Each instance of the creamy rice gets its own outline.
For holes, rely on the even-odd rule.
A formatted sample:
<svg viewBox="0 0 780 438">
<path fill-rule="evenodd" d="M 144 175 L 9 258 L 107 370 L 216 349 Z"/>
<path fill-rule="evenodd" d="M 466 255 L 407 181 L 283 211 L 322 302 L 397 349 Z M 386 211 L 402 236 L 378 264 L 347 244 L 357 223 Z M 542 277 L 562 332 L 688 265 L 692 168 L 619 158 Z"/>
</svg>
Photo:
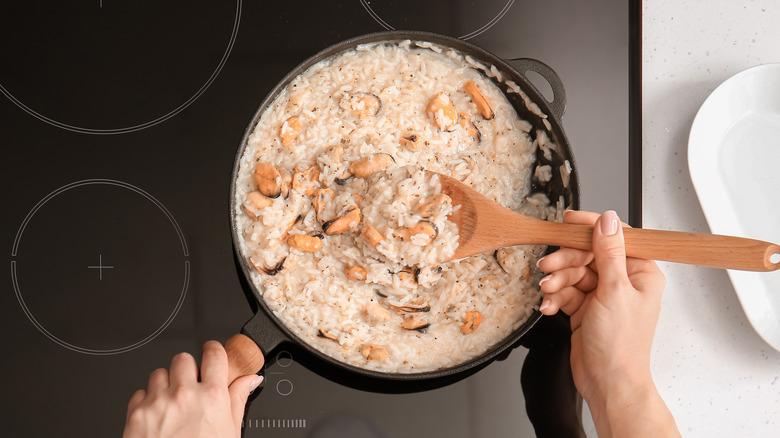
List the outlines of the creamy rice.
<svg viewBox="0 0 780 438">
<path fill-rule="evenodd" d="M 236 185 L 236 213 L 241 254 L 255 267 L 251 280 L 258 285 L 265 303 L 286 326 L 309 345 L 342 362 L 383 372 L 414 373 L 452 367 L 478 356 L 516 330 L 532 314 L 540 299 L 536 261 L 545 247 L 519 246 L 443 264 L 457 248 L 457 227 L 446 218 L 453 206 L 440 196 L 437 179 L 427 178 L 424 169 L 452 176 L 512 209 L 542 219 L 561 220 L 562 199 L 554 205 L 542 194 L 528 195 L 532 177 L 545 182 L 554 175 L 548 165 L 531 174 L 537 147 L 555 148 L 542 130 L 531 141 L 532 124 L 520 119 L 500 89 L 485 75 L 497 76 L 448 48 L 408 42 L 367 44 L 321 61 L 293 80 L 263 113 L 242 155 Z M 492 115 L 476 104 L 480 97 L 466 91 L 470 81 L 491 108 Z"/>
</svg>

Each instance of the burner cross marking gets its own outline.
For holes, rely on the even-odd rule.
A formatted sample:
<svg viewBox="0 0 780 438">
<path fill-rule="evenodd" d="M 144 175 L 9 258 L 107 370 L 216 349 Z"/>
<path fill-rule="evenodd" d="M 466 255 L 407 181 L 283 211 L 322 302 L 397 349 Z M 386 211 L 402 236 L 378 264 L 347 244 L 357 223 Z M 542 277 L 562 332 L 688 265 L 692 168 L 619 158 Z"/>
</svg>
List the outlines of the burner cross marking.
<svg viewBox="0 0 780 438">
<path fill-rule="evenodd" d="M 103 269 L 113 269 L 114 267 L 115 266 L 111 266 L 103 265 L 102 260 L 102 254 L 99 254 L 99 261 L 98 265 L 94 265 L 86 267 L 89 269 L 98 269 L 99 271 L 99 280 L 103 279 L 102 273 Z"/>
</svg>

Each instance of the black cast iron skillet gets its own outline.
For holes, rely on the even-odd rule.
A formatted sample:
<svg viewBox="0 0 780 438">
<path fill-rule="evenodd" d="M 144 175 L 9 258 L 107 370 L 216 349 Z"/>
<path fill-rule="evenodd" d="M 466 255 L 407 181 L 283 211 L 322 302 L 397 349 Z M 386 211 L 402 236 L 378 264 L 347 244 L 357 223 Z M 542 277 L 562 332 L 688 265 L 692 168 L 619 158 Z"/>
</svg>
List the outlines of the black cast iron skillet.
<svg viewBox="0 0 780 438">
<path fill-rule="evenodd" d="M 369 370 L 341 362 L 324 354 L 296 336 L 271 312 L 262 299 L 259 286 L 253 283 L 249 274 L 253 268 L 241 253 L 236 217 L 240 210 L 236 204 L 235 193 L 240 160 L 247 145 L 247 141 L 265 110 L 293 79 L 321 60 L 352 49 L 361 44 L 379 42 L 398 42 L 406 40 L 429 42 L 441 47 L 453 48 L 486 66 L 495 66 L 504 81 L 511 80 L 547 115 L 548 129 L 542 118 L 530 111 L 520 95 L 507 91 L 509 87 L 503 82 L 490 78 L 502 90 L 521 118 L 530 122 L 534 126 L 531 135 L 534 140 L 538 131 L 545 131 L 558 148 L 549 161 L 538 149 L 535 166 L 552 165 L 553 177 L 548 184 L 532 181 L 531 193 L 543 192 L 555 203 L 562 195 L 567 208 L 579 209 L 579 187 L 574 157 L 560 122 L 566 103 L 564 88 L 557 74 L 544 63 L 531 59 L 504 60 L 479 47 L 461 40 L 434 33 L 411 31 L 389 31 L 358 36 L 333 45 L 312 56 L 286 75 L 268 95 L 257 110 L 246 130 L 237 152 L 232 175 L 230 198 L 230 216 L 235 260 L 245 292 L 255 313 L 254 317 L 244 325 L 240 335 L 233 336 L 226 345 L 231 363 L 231 380 L 241 375 L 257 372 L 263 364 L 257 346 L 266 357 L 271 357 L 283 348 L 293 353 L 296 360 L 317 374 L 351 387 L 370 391 L 399 393 L 426 390 L 446 385 L 467 377 L 510 351 L 541 317 L 541 313 L 537 311 L 522 325 L 502 341 L 491 347 L 481 355 L 454 367 L 419 373 L 392 373 Z M 551 86 L 553 93 L 552 101 L 547 101 L 525 76 L 529 70 L 541 75 Z M 558 173 L 564 160 L 568 160 L 572 168 L 569 186 L 564 188 Z"/>
</svg>

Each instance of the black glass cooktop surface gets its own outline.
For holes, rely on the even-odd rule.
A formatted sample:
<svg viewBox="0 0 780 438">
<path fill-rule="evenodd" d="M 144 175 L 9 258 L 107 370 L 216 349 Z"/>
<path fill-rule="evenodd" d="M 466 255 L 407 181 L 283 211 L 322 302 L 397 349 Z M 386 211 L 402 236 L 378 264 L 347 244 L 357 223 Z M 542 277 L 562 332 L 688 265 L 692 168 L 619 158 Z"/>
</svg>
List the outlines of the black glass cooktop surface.
<svg viewBox="0 0 780 438">
<path fill-rule="evenodd" d="M 557 71 L 567 90 L 568 106 L 562 122 L 576 155 L 585 209 L 628 212 L 631 15 L 626 1 L 395 1 L 287 2 L 66 0 L 6 3 L 0 16 L 0 122 L 4 152 L 2 234 L 7 260 L 0 303 L 2 315 L 2 435 L 11 437 L 118 436 L 123 428 L 127 401 L 134 390 L 144 387 L 150 370 L 167 366 L 174 353 L 188 351 L 198 355 L 204 340 L 225 340 L 252 317 L 252 309 L 241 285 L 233 258 L 228 209 L 231 169 L 242 134 L 263 98 L 290 69 L 325 47 L 350 37 L 388 29 L 427 30 L 465 39 L 504 58 L 537 57 Z M 515 349 L 473 375 L 447 386 L 413 393 L 379 393 L 333 382 L 322 376 L 292 345 L 269 356 L 263 387 L 249 403 L 244 422 L 244 437 L 404 437 L 575 436 L 580 433 L 579 402 L 571 384 L 566 319 L 545 317 Z"/>
</svg>

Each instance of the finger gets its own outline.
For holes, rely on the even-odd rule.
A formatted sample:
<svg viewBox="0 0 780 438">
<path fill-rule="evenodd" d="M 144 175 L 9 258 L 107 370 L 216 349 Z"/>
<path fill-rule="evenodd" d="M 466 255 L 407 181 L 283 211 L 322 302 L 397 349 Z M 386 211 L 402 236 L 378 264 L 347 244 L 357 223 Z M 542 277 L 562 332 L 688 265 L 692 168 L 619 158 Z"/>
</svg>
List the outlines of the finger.
<svg viewBox="0 0 780 438">
<path fill-rule="evenodd" d="M 586 293 L 592 291 L 597 287 L 598 283 L 598 275 L 594 271 L 586 267 L 585 274 L 578 282 L 571 286 L 573 286 L 582 291 Z"/>
<path fill-rule="evenodd" d="M 579 266 L 575 267 L 560 269 L 542 278 L 539 284 L 542 291 L 549 294 L 556 293 L 565 287 L 574 286 L 585 292 L 593 290 L 597 286 L 598 278 L 594 272 L 584 266 Z"/>
<path fill-rule="evenodd" d="M 593 251 L 600 284 L 605 286 L 604 291 L 610 291 L 615 290 L 620 286 L 628 283 L 625 246 L 622 229 L 618 216 L 614 211 L 609 211 L 601 215 L 594 226 L 593 239 Z"/>
<path fill-rule="evenodd" d="M 630 281 L 634 288 L 643 293 L 650 293 L 656 295 L 659 299 L 665 287 L 666 281 L 665 276 L 655 262 L 647 260 L 627 258 L 627 269 Z"/>
<path fill-rule="evenodd" d="M 559 304 L 560 310 L 570 316 L 580 309 L 586 297 L 586 293 L 579 289 L 575 287 L 571 287 L 563 290 L 564 295 L 566 299 L 563 303 Z M 559 292 L 558 296 L 562 295 Z"/>
<path fill-rule="evenodd" d="M 585 313 L 596 314 L 590 310 L 590 306 L 600 306 L 599 300 L 594 300 L 595 294 L 584 294 L 584 300 L 580 304 L 578 308 L 574 309 L 570 314 L 570 325 L 573 332 L 581 327 L 583 318 Z"/>
<path fill-rule="evenodd" d="M 566 223 L 586 225 L 594 225 L 600 214 L 592 212 L 575 210 L 566 210 L 564 213 L 564 220 Z"/>
<path fill-rule="evenodd" d="M 167 389 L 169 386 L 169 381 L 168 370 L 164 368 L 160 368 L 155 370 L 151 372 L 148 381 L 147 392 L 151 394 L 157 392 Z"/>
<path fill-rule="evenodd" d="M 138 408 L 141 404 L 145 398 L 147 393 L 145 390 L 141 389 L 135 392 L 130 399 L 128 403 L 127 415 L 129 419 L 130 414 Z"/>
<path fill-rule="evenodd" d="M 169 382 L 171 387 L 175 387 L 185 385 L 189 385 L 197 383 L 198 375 L 198 367 L 196 361 L 193 356 L 185 352 L 186 353 L 180 353 L 172 357 L 169 374 Z"/>
<path fill-rule="evenodd" d="M 570 286 L 562 288 L 558 293 L 550 294 L 545 296 L 539 310 L 545 315 L 554 315 L 560 310 L 561 310 L 568 315 L 571 315 L 578 310 L 584 301 L 585 297 L 585 293 L 575 287 Z"/>
<path fill-rule="evenodd" d="M 566 223 L 586 225 L 593 225 L 600 215 L 597 213 L 584 211 L 574 210 L 566 210 L 564 213 L 564 220 Z M 624 225 L 622 226 L 629 228 L 633 228 L 625 222 L 620 222 Z"/>
<path fill-rule="evenodd" d="M 627 257 L 627 272 L 630 277 L 635 274 L 648 273 L 659 275 L 663 275 L 660 269 L 655 261 L 630 257 Z"/>
<path fill-rule="evenodd" d="M 229 392 L 231 404 L 231 410 L 233 419 L 236 426 L 236 430 L 241 430 L 241 423 L 243 418 L 246 403 L 249 396 L 263 381 L 263 376 L 253 375 L 248 375 L 237 378 L 229 387 Z"/>
<path fill-rule="evenodd" d="M 589 251 L 585 251 L 569 248 L 561 248 L 555 252 L 544 257 L 537 262 L 538 267 L 544 272 L 553 272 L 564 268 L 576 266 L 585 266 L 593 261 L 593 254 Z"/>
<path fill-rule="evenodd" d="M 228 359 L 224 348 L 221 343 L 214 341 L 207 341 L 203 347 L 203 353 L 201 367 L 201 381 L 204 383 L 216 383 L 223 386 L 228 384 Z"/>
</svg>

